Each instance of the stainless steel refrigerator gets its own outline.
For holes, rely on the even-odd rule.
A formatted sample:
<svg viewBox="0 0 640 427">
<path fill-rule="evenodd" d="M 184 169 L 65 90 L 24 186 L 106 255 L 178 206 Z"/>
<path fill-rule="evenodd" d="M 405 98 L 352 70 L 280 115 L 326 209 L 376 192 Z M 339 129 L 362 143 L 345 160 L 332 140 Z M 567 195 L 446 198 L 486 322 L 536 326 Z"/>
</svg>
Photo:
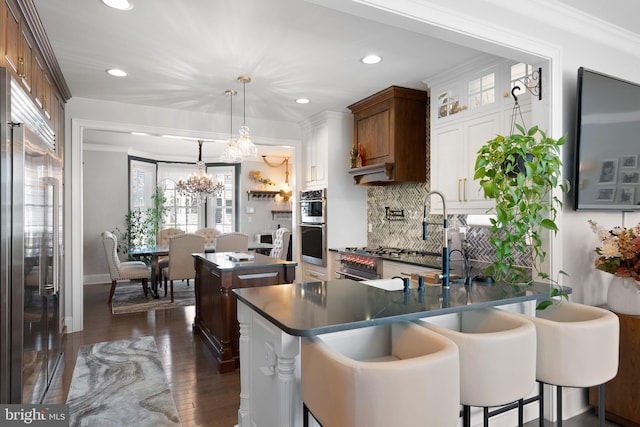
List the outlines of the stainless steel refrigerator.
<svg viewBox="0 0 640 427">
<path fill-rule="evenodd" d="M 4 69 L 0 67 L 0 136 L 2 143 L 1 160 L 0 215 L 1 219 L 0 358 L 0 403 L 43 403 L 62 356 L 61 348 L 62 316 L 61 292 L 63 280 L 63 154 L 48 119 L 26 94 L 20 83 Z"/>
</svg>

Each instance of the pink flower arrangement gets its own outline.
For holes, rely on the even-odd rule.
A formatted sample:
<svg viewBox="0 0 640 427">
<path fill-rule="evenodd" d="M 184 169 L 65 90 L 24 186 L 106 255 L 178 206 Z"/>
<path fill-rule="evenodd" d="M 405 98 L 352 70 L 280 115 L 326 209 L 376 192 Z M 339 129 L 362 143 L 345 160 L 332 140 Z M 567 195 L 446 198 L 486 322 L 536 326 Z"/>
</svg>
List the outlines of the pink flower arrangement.
<svg viewBox="0 0 640 427">
<path fill-rule="evenodd" d="M 595 262 L 596 269 L 612 274 L 618 277 L 631 277 L 640 282 L 640 223 L 632 228 L 615 227 L 611 230 L 607 230 L 590 219 L 589 221 L 592 230 L 598 237 L 600 244 L 594 251 L 599 255 Z"/>
</svg>

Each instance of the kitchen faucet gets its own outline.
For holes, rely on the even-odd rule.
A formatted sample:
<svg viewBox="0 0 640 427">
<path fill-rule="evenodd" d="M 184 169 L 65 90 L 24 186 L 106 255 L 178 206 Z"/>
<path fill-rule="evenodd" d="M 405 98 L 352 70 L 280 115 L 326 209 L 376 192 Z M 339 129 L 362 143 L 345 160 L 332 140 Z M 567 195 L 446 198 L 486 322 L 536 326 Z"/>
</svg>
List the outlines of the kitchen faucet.
<svg viewBox="0 0 640 427">
<path fill-rule="evenodd" d="M 454 252 L 458 252 L 461 254 L 463 262 L 464 262 L 465 271 L 464 284 L 469 286 L 472 282 L 470 274 L 470 269 L 468 259 L 466 254 L 460 249 L 452 249 L 449 253 L 450 255 L 454 253 Z"/>
<path fill-rule="evenodd" d="M 443 209 L 443 235 L 442 258 L 442 274 L 439 276 L 442 281 L 442 288 L 449 289 L 450 275 L 449 276 L 450 256 L 448 246 L 448 224 L 446 204 L 444 195 L 441 191 L 433 190 L 428 193 L 426 197 L 423 211 L 422 232 L 422 239 L 427 241 L 427 227 L 428 223 L 426 218 L 427 214 L 427 203 L 431 195 L 436 194 L 442 199 Z"/>
</svg>

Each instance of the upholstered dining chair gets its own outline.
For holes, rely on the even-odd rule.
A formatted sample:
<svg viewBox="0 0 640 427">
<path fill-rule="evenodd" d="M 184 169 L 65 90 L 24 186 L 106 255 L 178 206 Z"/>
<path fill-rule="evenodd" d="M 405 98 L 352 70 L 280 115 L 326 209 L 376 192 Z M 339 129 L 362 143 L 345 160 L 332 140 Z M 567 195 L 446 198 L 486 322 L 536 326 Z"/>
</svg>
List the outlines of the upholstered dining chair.
<svg viewBox="0 0 640 427">
<path fill-rule="evenodd" d="M 123 280 L 141 280 L 144 293 L 148 295 L 148 283 L 149 271 L 148 267 L 144 262 L 138 261 L 129 261 L 121 262 L 117 253 L 117 239 L 115 235 L 107 230 L 102 233 L 103 244 L 112 283 L 108 300 L 108 304 L 111 304 L 117 282 Z"/>
<path fill-rule="evenodd" d="M 157 234 L 157 246 L 169 246 L 169 240 L 174 236 L 178 235 L 185 234 L 185 231 L 180 229 L 169 227 L 171 228 L 167 228 L 159 230 Z"/>
<path fill-rule="evenodd" d="M 186 233 L 172 237 L 169 242 L 169 257 L 168 266 L 162 269 L 162 274 L 164 279 L 165 297 L 167 294 L 167 280 L 170 284 L 171 294 L 171 302 L 174 303 L 174 280 L 186 280 L 195 278 L 195 273 L 194 260 L 192 256 L 193 253 L 203 253 L 205 249 L 205 241 L 204 237 L 193 233 Z"/>
<path fill-rule="evenodd" d="M 163 229 L 159 230 L 156 237 L 156 243 L 158 247 L 165 247 L 169 246 L 169 242 L 172 237 L 179 235 L 185 234 L 185 231 L 177 228 L 170 227 Z M 162 269 L 168 267 L 168 256 L 157 256 L 157 265 L 152 265 L 156 272 L 155 277 L 156 283 L 160 281 Z"/>
<path fill-rule="evenodd" d="M 248 252 L 248 235 L 244 233 L 236 232 L 231 232 L 229 233 L 223 233 L 216 237 L 215 242 L 215 252 Z"/>
<path fill-rule="evenodd" d="M 204 228 L 200 228 L 193 233 L 203 236 L 205 239 L 205 245 L 214 245 L 215 243 L 215 239 L 218 235 L 222 234 L 222 232 L 215 228 L 208 227 Z"/>
<path fill-rule="evenodd" d="M 287 258 L 289 246 L 290 241 L 291 231 L 286 228 L 278 228 L 273 234 L 273 238 L 272 242 L 273 246 L 270 252 L 270 257 L 286 260 Z"/>
</svg>

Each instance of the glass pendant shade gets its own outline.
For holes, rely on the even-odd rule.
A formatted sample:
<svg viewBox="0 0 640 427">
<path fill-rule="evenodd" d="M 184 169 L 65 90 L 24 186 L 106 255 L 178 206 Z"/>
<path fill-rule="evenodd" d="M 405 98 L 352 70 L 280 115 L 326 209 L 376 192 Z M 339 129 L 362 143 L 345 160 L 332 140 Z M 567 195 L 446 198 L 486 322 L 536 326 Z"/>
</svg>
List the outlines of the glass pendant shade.
<svg viewBox="0 0 640 427">
<path fill-rule="evenodd" d="M 249 128 L 246 125 L 246 84 L 251 82 L 251 78 L 246 76 L 240 76 L 237 80 L 243 83 L 243 126 L 240 127 L 239 132 L 239 138 L 237 142 L 239 149 L 242 158 L 257 158 L 257 148 L 253 142 L 251 141 Z"/>
<path fill-rule="evenodd" d="M 250 139 L 249 130 L 248 126 L 242 126 L 239 131 L 240 136 L 237 142 L 240 153 L 243 158 L 253 158 L 257 157 L 257 148 Z"/>
<path fill-rule="evenodd" d="M 236 140 L 233 136 L 233 97 L 238 93 L 234 90 L 226 90 L 225 94 L 230 97 L 230 130 L 229 137 L 227 140 L 226 146 L 220 158 L 222 162 L 230 163 L 234 163 L 241 162 L 243 158 L 242 154 L 239 148 L 238 142 Z"/>
</svg>

